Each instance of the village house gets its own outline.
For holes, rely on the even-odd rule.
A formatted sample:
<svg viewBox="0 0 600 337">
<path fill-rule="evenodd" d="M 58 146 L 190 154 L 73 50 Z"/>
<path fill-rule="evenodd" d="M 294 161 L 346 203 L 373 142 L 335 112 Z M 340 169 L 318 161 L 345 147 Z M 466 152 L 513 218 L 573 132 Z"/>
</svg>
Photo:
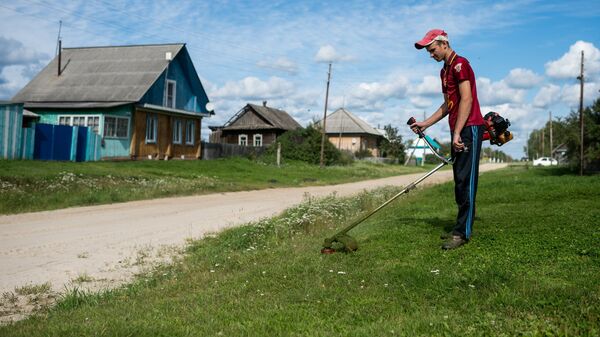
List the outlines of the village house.
<svg viewBox="0 0 600 337">
<path fill-rule="evenodd" d="M 210 139 L 210 143 L 235 144 L 245 146 L 255 146 L 257 147 L 270 145 L 284 132 L 301 128 L 301 125 L 297 122 L 285 111 L 273 108 L 267 106 L 267 102 L 264 100 L 262 105 L 248 104 L 234 115 L 222 126 L 209 126 L 212 132 Z"/>
<path fill-rule="evenodd" d="M 330 142 L 339 149 L 354 153 L 363 150 L 367 150 L 371 152 L 372 156 L 379 157 L 380 153 L 379 144 L 384 138 L 383 134 L 344 108 L 340 108 L 335 111 L 326 117 L 326 134 Z M 316 124 L 322 127 L 322 120 Z"/>
<path fill-rule="evenodd" d="M 201 158 L 201 133 L 202 119 L 215 113 L 207 109 L 208 98 L 185 45 L 181 43 L 169 44 L 68 48 L 64 48 L 38 75 L 13 97 L 12 102 L 22 102 L 25 109 L 39 116 L 39 123 L 86 127 L 101 137 L 99 151 L 100 159 L 137 158 L 165 159 L 172 158 Z M 62 146 L 58 143 L 53 146 Z"/>
</svg>

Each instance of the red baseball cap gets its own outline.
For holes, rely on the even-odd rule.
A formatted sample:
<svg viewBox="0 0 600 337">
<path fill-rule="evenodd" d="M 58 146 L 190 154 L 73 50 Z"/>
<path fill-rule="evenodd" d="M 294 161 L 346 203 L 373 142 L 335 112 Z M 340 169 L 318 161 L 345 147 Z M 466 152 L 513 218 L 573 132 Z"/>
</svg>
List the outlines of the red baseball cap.
<svg viewBox="0 0 600 337">
<path fill-rule="evenodd" d="M 448 41 L 448 36 L 446 32 L 440 29 L 432 29 L 425 34 L 424 38 L 414 44 L 416 49 L 421 49 L 429 45 L 435 41 Z"/>
</svg>

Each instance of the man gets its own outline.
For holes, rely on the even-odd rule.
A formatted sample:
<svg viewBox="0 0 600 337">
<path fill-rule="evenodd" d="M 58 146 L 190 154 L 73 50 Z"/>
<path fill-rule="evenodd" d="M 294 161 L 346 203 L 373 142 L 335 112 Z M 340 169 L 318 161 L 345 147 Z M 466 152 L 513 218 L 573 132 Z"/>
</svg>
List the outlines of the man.
<svg viewBox="0 0 600 337">
<path fill-rule="evenodd" d="M 417 49 L 425 48 L 431 57 L 438 62 L 445 61 L 440 73 L 444 102 L 431 116 L 423 121 L 412 124 L 411 128 L 416 132 L 418 128 L 424 130 L 448 115 L 448 119 L 451 132 L 453 167 L 453 171 L 455 186 L 455 198 L 458 208 L 458 212 L 456 224 L 452 232 L 441 236 L 450 240 L 443 244 L 442 249 L 453 249 L 461 246 L 470 240 L 475 213 L 475 201 L 477 189 L 480 153 L 484 122 L 477 97 L 475 75 L 467 59 L 456 54 L 450 46 L 447 33 L 439 29 L 433 29 L 427 33 L 423 39 L 414 44 Z"/>
</svg>

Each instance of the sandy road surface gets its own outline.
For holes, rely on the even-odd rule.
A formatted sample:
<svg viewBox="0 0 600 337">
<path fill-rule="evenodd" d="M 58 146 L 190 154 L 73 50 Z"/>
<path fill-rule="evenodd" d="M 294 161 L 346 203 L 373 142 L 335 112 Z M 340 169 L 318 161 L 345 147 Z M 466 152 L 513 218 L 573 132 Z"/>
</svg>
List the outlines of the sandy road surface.
<svg viewBox="0 0 600 337">
<path fill-rule="evenodd" d="M 187 239 L 196 239 L 223 229 L 278 214 L 285 209 L 301 202 L 307 193 L 313 196 L 324 196 L 334 192 L 343 197 L 368 189 L 388 185 L 405 186 L 424 174 L 420 173 L 367 181 L 330 186 L 293 188 L 285 188 L 150 200 L 4 216 L 0 216 L 0 293 L 11 292 L 24 285 L 35 285 L 49 282 L 55 291 L 61 291 L 72 285 L 75 279 L 83 280 L 93 288 L 115 285 L 127 280 L 146 260 L 168 256 L 171 248 L 184 246 Z M 451 180 L 451 170 L 437 172 L 420 185 L 425 185 Z M 502 167 L 506 164 L 486 164 L 481 166 L 482 172 Z"/>
</svg>

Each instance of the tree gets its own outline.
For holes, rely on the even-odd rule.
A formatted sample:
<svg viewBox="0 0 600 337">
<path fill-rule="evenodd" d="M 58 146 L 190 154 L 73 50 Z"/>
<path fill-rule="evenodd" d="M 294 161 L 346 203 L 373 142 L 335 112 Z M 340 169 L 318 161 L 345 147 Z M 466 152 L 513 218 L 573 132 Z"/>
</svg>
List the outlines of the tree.
<svg viewBox="0 0 600 337">
<path fill-rule="evenodd" d="M 563 120 L 552 121 L 553 139 L 554 147 L 565 143 L 567 147 L 567 159 L 571 167 L 578 170 L 580 165 L 580 129 L 579 112 L 573 111 Z M 584 165 L 586 169 L 600 170 L 600 97 L 590 106 L 585 108 L 583 112 L 584 120 Z M 537 129 L 532 131 L 527 142 L 527 154 L 529 158 L 533 158 L 550 155 L 549 144 L 549 121 L 541 129 Z"/>
<path fill-rule="evenodd" d="M 584 122 L 584 169 L 600 170 L 600 97 L 589 107 L 585 108 L 583 112 Z M 569 136 L 567 140 L 567 154 L 570 166 L 579 169 L 581 164 L 580 157 L 580 124 L 578 112 L 572 111 L 567 119 L 569 131 Z"/>
<path fill-rule="evenodd" d="M 382 157 L 388 157 L 397 159 L 399 163 L 404 162 L 405 154 L 405 148 L 402 142 L 402 136 L 398 132 L 398 128 L 389 124 L 384 126 L 385 138 L 381 141 L 380 146 Z"/>
<path fill-rule="evenodd" d="M 320 163 L 321 134 L 320 130 L 316 128 L 312 124 L 307 127 L 285 132 L 285 133 L 278 137 L 277 142 L 281 143 L 282 153 L 282 157 L 286 159 L 297 160 L 316 165 Z M 325 141 L 325 165 L 348 164 L 348 159 L 341 155 L 343 154 L 329 141 Z M 273 155 L 276 150 L 277 146 L 270 146 L 266 154 Z"/>
</svg>

